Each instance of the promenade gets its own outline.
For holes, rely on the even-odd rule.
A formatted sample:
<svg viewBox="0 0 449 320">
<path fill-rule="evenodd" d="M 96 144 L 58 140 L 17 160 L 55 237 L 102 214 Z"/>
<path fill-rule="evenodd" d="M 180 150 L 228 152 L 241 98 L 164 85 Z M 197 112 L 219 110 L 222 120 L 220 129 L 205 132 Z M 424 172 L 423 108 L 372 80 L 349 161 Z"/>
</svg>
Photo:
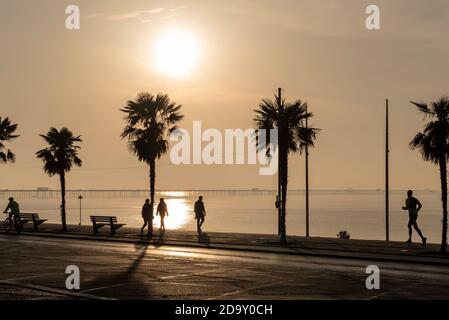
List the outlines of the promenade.
<svg viewBox="0 0 449 320">
<path fill-rule="evenodd" d="M 296 299 L 449 299 L 449 259 L 438 255 L 438 245 L 432 244 L 425 248 L 418 244 L 409 245 L 395 242 L 289 237 L 286 247 L 279 244 L 275 235 L 208 233 L 200 238 L 194 232 L 168 231 L 162 238 L 157 232 L 152 241 L 140 236 L 137 228 L 121 228 L 114 237 L 110 237 L 107 230 L 96 236 L 91 235 L 92 227 L 69 226 L 69 232 L 60 233 L 60 225 L 45 224 L 39 232 L 32 232 L 29 227 L 21 234 L 0 232 L 0 299 L 190 299 L 196 300 L 249 299 L 263 300 Z M 80 290 L 66 290 L 66 267 L 76 265 L 80 271 Z M 370 290 L 366 287 L 367 267 L 376 265 L 380 271 L 380 290 Z"/>
<path fill-rule="evenodd" d="M 50 224 L 46 223 L 40 226 L 39 231 L 34 232 L 30 225 L 26 225 L 21 235 L 25 237 L 28 235 L 51 238 L 60 238 L 82 240 L 92 240 L 103 242 L 106 247 L 108 242 L 135 243 L 170 246 L 179 246 L 201 248 L 236 250 L 252 252 L 262 252 L 294 255 L 315 256 L 357 259 L 374 259 L 382 261 L 392 261 L 442 265 L 449 265 L 449 257 L 442 257 L 439 252 L 440 244 L 427 244 L 424 248 L 419 241 L 408 245 L 404 242 L 372 240 L 361 240 L 315 237 L 288 236 L 288 245 L 281 245 L 276 235 L 230 233 L 208 232 L 206 229 L 201 237 L 196 232 L 173 230 L 168 230 L 162 235 L 156 229 L 150 241 L 146 238 L 146 229 L 144 235 L 140 235 L 140 229 L 125 227 L 118 230 L 115 236 L 110 236 L 108 227 L 101 228 L 97 235 L 92 235 L 92 226 L 68 225 L 68 232 L 61 232 L 60 224 Z"/>
</svg>

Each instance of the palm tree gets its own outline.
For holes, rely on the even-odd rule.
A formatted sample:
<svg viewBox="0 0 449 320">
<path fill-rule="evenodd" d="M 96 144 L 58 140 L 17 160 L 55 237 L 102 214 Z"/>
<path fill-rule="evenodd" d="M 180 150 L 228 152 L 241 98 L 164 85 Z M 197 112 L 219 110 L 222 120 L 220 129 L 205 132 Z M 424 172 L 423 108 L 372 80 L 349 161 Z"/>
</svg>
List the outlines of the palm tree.
<svg viewBox="0 0 449 320">
<path fill-rule="evenodd" d="M 275 97 L 274 101 L 267 99 L 263 99 L 254 111 L 256 115 L 254 119 L 256 130 L 264 129 L 267 135 L 265 139 L 266 143 L 259 143 L 258 147 L 259 151 L 265 151 L 268 155 L 275 150 L 270 150 L 269 141 L 269 130 L 274 129 L 278 130 L 278 146 L 279 173 L 281 189 L 281 213 L 279 218 L 280 232 L 280 242 L 286 244 L 286 206 L 288 175 L 288 160 L 290 154 L 298 152 L 302 153 L 306 146 L 313 147 L 318 133 L 320 129 L 307 127 L 302 124 L 305 120 L 313 117 L 313 114 L 307 112 L 307 103 L 300 100 L 291 103 L 287 103 L 281 97 L 279 92 Z"/>
<path fill-rule="evenodd" d="M 416 135 L 410 143 L 410 149 L 418 149 L 425 161 L 429 161 L 439 166 L 441 187 L 441 197 L 443 213 L 442 226 L 442 232 L 441 253 L 446 255 L 447 241 L 448 212 L 447 209 L 447 161 L 449 154 L 449 97 L 443 96 L 438 100 L 429 104 L 423 103 L 412 102 L 425 117 L 429 119 L 425 126 L 423 132 L 416 133 Z"/>
<path fill-rule="evenodd" d="M 127 139 L 128 147 L 130 151 L 136 155 L 139 161 L 144 162 L 149 165 L 150 189 L 150 201 L 151 209 L 153 211 L 155 190 L 156 164 L 156 160 L 168 152 L 168 142 L 166 139 L 170 133 L 177 129 L 177 123 L 185 117 L 179 112 L 182 106 L 170 101 L 168 95 L 160 94 L 155 95 L 148 93 L 139 93 L 135 101 L 128 101 L 126 106 L 119 110 L 126 114 L 124 118 L 126 125 L 121 135 L 121 139 Z"/>
<path fill-rule="evenodd" d="M 3 119 L 0 116 L 0 163 L 11 163 L 15 162 L 15 154 L 9 149 L 7 149 L 3 142 L 10 142 L 20 136 L 18 135 L 13 135 L 17 128 L 17 124 L 12 124 L 9 118 L 7 117 Z"/>
<path fill-rule="evenodd" d="M 57 129 L 52 127 L 46 135 L 39 135 L 45 140 L 48 145 L 49 146 L 36 152 L 36 156 L 44 162 L 44 171 L 50 176 L 59 175 L 61 187 L 61 210 L 62 230 L 67 232 L 65 201 L 66 179 L 65 175 L 72 169 L 73 165 L 80 166 L 82 165 L 82 161 L 78 156 L 78 152 L 81 147 L 77 143 L 82 143 L 81 136 L 75 136 L 69 129 L 64 127 L 58 131 Z"/>
</svg>

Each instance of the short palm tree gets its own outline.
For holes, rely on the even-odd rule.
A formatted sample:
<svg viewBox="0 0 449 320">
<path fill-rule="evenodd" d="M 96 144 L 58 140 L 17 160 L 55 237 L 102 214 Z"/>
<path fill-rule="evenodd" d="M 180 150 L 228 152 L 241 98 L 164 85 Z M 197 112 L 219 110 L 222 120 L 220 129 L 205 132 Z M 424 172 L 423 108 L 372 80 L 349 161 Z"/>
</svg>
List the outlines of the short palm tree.
<svg viewBox="0 0 449 320">
<path fill-rule="evenodd" d="M 15 154 L 11 150 L 6 148 L 3 142 L 9 142 L 15 139 L 20 136 L 14 134 L 17 128 L 17 124 L 12 124 L 8 117 L 4 118 L 0 118 L 0 163 L 11 163 L 15 162 Z"/>
<path fill-rule="evenodd" d="M 281 189 L 281 214 L 279 218 L 280 232 L 280 243 L 286 243 L 286 206 L 288 177 L 288 163 L 290 154 L 298 152 L 302 153 L 306 146 L 313 148 L 319 129 L 315 128 L 305 127 L 302 123 L 307 119 L 314 117 L 312 113 L 307 112 L 307 103 L 300 100 L 290 103 L 286 103 L 285 99 L 281 99 L 279 92 L 274 100 L 264 99 L 260 102 L 258 109 L 253 110 L 256 114 L 254 121 L 256 130 L 264 129 L 267 135 L 269 134 L 269 130 L 274 129 L 278 129 L 278 152 L 279 170 Z M 262 143 L 258 145 L 259 151 L 271 153 L 275 150 L 269 150 L 269 143 Z M 269 142 L 268 136 L 262 140 Z"/>
<path fill-rule="evenodd" d="M 167 138 L 170 133 L 177 129 L 177 124 L 185 117 L 179 112 L 182 106 L 170 101 L 168 95 L 160 94 L 155 95 L 148 93 L 139 93 L 135 101 L 128 101 L 126 106 L 119 110 L 125 113 L 125 117 L 126 125 L 120 137 L 127 140 L 129 150 L 136 155 L 139 161 L 144 162 L 149 165 L 150 191 L 150 201 L 151 209 L 153 211 L 155 190 L 156 162 L 163 155 L 167 153 L 168 149 L 168 143 Z"/>
<path fill-rule="evenodd" d="M 425 126 L 423 131 L 416 134 L 410 144 L 411 149 L 418 149 L 423 157 L 424 161 L 429 161 L 439 166 L 441 189 L 441 197 L 443 213 L 442 226 L 442 232 L 441 253 L 446 255 L 447 241 L 448 213 L 447 206 L 447 161 L 449 154 L 449 97 L 443 96 L 438 100 L 429 104 L 423 103 L 412 102 L 425 117 L 429 119 Z"/>
<path fill-rule="evenodd" d="M 57 129 L 52 127 L 46 135 L 40 135 L 46 142 L 49 145 L 36 153 L 37 158 L 42 160 L 44 164 L 43 170 L 50 176 L 59 175 L 61 187 L 61 218 L 63 231 L 67 231 L 66 216 L 66 204 L 65 200 L 66 180 L 66 173 L 72 169 L 73 165 L 80 166 L 82 165 L 82 161 L 78 156 L 78 152 L 81 147 L 77 144 L 82 142 L 80 136 L 75 136 L 69 129 L 64 127 L 58 131 Z"/>
</svg>

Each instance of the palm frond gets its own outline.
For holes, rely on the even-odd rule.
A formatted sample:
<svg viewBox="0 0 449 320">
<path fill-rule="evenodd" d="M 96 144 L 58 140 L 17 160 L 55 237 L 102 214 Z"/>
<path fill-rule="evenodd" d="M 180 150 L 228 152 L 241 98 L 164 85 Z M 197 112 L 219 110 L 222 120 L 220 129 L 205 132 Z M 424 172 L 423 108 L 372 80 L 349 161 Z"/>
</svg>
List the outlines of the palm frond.
<svg viewBox="0 0 449 320">
<path fill-rule="evenodd" d="M 68 128 L 64 127 L 59 130 L 52 127 L 46 135 L 40 135 L 47 144 L 47 147 L 36 152 L 36 158 L 43 160 L 43 169 L 50 176 L 70 171 L 74 165 L 81 166 L 82 162 L 78 155 L 78 151 L 82 148 L 77 144 L 82 142 L 81 136 L 75 136 Z"/>
<path fill-rule="evenodd" d="M 8 117 L 4 118 L 0 118 L 0 163 L 11 163 L 15 162 L 16 158 L 14 153 L 10 150 L 6 148 L 4 142 L 10 142 L 15 139 L 20 135 L 14 134 L 17 129 L 18 125 L 12 123 Z"/>
<path fill-rule="evenodd" d="M 279 137 L 285 144 L 288 153 L 302 152 L 306 146 L 313 147 L 319 131 L 316 127 L 307 129 L 304 126 L 304 121 L 313 117 L 313 113 L 307 112 L 307 103 L 299 99 L 291 103 L 286 103 L 285 99 L 279 101 L 279 97 L 275 94 L 275 100 L 262 99 L 257 109 L 254 110 L 255 116 L 253 120 L 256 130 L 261 130 L 278 129 Z M 256 135 L 256 140 L 259 152 L 266 151 L 267 144 L 260 144 L 257 139 L 260 135 Z"/>
<path fill-rule="evenodd" d="M 172 102 L 166 94 L 159 94 L 155 95 L 143 92 L 145 93 L 139 93 L 134 101 L 128 101 L 127 105 L 119 110 L 125 113 L 124 119 L 126 124 L 121 134 L 122 139 L 127 140 L 128 148 L 131 152 L 135 154 L 140 161 L 148 163 L 152 160 L 158 159 L 168 151 L 168 143 L 166 139 L 170 133 L 177 129 L 177 125 L 184 117 L 180 111 L 182 106 Z"/>
<path fill-rule="evenodd" d="M 418 111 L 422 112 L 426 118 L 428 116 L 432 116 L 434 115 L 434 111 L 428 107 L 426 103 L 422 102 L 416 102 L 410 101 L 410 103 L 411 103 L 417 107 Z"/>
<path fill-rule="evenodd" d="M 420 103 L 410 102 L 419 108 L 417 109 L 432 119 L 426 123 L 422 132 L 418 132 L 410 142 L 409 147 L 413 150 L 418 150 L 425 161 L 429 161 L 436 164 L 444 157 L 448 158 L 449 154 L 449 98 L 443 95 L 439 100 L 432 102 L 428 105 L 424 103 Z"/>
</svg>

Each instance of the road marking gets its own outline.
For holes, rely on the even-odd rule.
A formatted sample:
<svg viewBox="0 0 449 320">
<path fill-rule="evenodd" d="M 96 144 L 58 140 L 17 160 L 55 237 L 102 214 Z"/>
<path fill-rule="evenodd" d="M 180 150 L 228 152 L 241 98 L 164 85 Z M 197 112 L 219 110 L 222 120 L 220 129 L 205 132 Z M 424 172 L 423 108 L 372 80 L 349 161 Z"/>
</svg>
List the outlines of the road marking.
<svg viewBox="0 0 449 320">
<path fill-rule="evenodd" d="M 187 277 L 197 275 L 201 275 L 211 273 L 214 271 L 202 271 L 204 272 L 200 272 L 188 273 L 179 275 L 167 276 L 159 277 L 159 279 L 163 280 L 179 278 L 183 277 Z"/>
<path fill-rule="evenodd" d="M 291 280 L 285 280 L 287 281 L 275 282 L 271 283 L 257 286 L 247 288 L 240 290 L 230 292 L 214 297 L 212 297 L 205 300 L 216 300 L 224 298 L 222 297 L 227 297 L 233 295 L 234 295 L 248 291 L 257 289 L 261 289 L 267 287 L 269 287 L 275 285 L 281 285 L 285 283 L 291 282 Z"/>
<path fill-rule="evenodd" d="M 29 279 L 43 277 L 46 275 L 34 275 L 34 276 L 21 277 L 15 278 L 4 279 L 0 280 L 1 281 L 13 281 Z M 47 275 L 49 274 L 45 274 Z"/>
<path fill-rule="evenodd" d="M 205 284 L 190 283 L 172 282 L 164 282 L 164 284 L 172 284 L 185 286 L 202 287 L 214 287 L 214 285 L 212 284 L 209 285 Z M 156 282 L 152 281 L 154 282 L 148 282 L 151 283 L 159 283 L 161 282 Z"/>
<path fill-rule="evenodd" d="M 395 290 L 389 290 L 391 291 L 387 291 L 374 296 L 372 296 L 366 299 L 367 300 L 374 300 L 386 295 L 392 292 L 397 291 Z"/>
<path fill-rule="evenodd" d="M 25 284 L 15 281 L 5 280 L 7 281 L 0 281 L 0 285 L 7 285 L 11 286 L 24 288 L 51 293 L 62 295 L 70 296 L 84 299 L 97 300 L 118 300 L 115 298 L 105 297 L 88 294 L 77 292 L 73 292 L 65 290 L 57 289 L 49 287 L 38 285 L 29 284 Z"/>
<path fill-rule="evenodd" d="M 93 288 L 81 291 L 79 293 L 83 294 L 89 292 L 96 291 L 104 289 L 114 288 L 115 287 L 123 286 L 127 283 L 121 283 L 123 284 L 118 284 L 107 286 Z"/>
</svg>

